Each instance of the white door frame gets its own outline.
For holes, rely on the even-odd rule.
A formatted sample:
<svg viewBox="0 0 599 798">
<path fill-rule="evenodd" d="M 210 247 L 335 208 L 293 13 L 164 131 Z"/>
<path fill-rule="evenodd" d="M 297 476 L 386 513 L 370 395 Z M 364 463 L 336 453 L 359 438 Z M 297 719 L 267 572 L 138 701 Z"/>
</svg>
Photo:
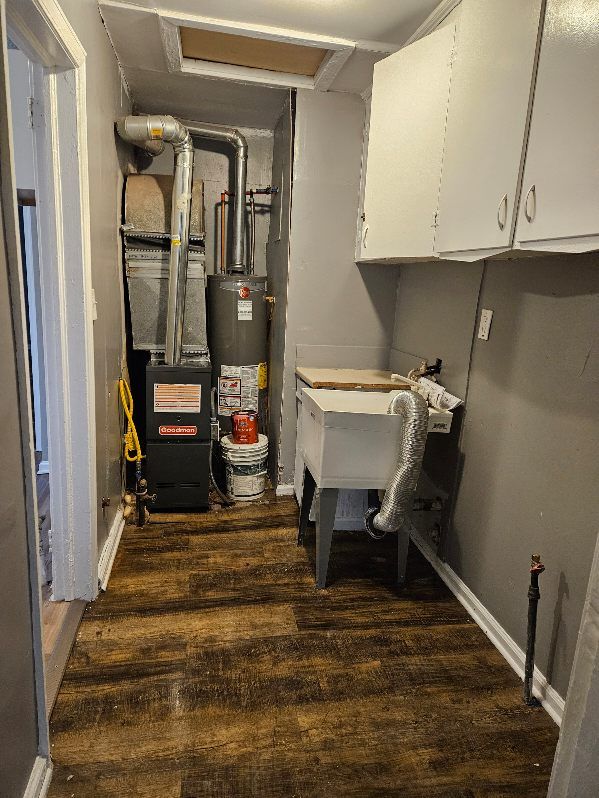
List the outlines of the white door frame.
<svg viewBox="0 0 599 798">
<path fill-rule="evenodd" d="M 36 166 L 36 197 L 38 212 L 42 319 L 44 332 L 50 478 L 50 506 L 52 537 L 53 600 L 94 599 L 98 593 L 97 500 L 93 315 L 86 108 L 86 53 L 56 0 L 5 0 L 10 36 L 35 65 L 33 114 Z"/>
<path fill-rule="evenodd" d="M 599 577 L 599 539 L 598 535 L 593 559 L 574 660 L 572 667 L 564 714 L 548 792 L 548 798 L 594 798 L 597 794 L 597 785 L 599 781 Z"/>
<path fill-rule="evenodd" d="M 34 438 L 32 422 L 32 403 L 28 354 L 24 283 L 22 270 L 13 150 L 12 129 L 10 122 L 10 95 L 6 34 L 5 0 L 0 0 L 0 56 L 2 60 L 0 86 L 0 186 L 2 212 L 1 225 L 8 258 L 8 274 L 11 291 L 11 304 L 19 396 L 19 409 L 23 455 L 23 469 L 26 506 L 27 540 L 29 563 L 29 582 L 31 594 L 31 616 L 38 737 L 38 757 L 35 768 L 40 780 L 45 778 L 51 770 L 49 754 L 49 735 L 46 708 L 41 611 L 42 606 L 38 567 L 39 535 L 37 520 L 37 496 L 35 474 Z"/>
</svg>

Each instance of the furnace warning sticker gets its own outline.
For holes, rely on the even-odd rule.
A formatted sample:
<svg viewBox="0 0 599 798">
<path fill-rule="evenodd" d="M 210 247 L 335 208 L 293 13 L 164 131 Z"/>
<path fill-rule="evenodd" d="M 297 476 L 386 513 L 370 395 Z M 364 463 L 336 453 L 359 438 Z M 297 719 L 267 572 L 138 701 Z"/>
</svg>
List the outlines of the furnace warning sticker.
<svg viewBox="0 0 599 798">
<path fill-rule="evenodd" d="M 196 384 L 166 384 L 154 383 L 154 413 L 199 413 L 201 410 L 201 386 Z"/>
</svg>

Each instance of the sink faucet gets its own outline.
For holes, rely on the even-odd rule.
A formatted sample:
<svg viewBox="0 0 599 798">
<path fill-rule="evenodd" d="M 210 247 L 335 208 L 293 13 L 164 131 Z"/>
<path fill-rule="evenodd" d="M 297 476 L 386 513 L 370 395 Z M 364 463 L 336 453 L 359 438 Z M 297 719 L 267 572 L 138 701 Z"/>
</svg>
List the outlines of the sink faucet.
<svg viewBox="0 0 599 798">
<path fill-rule="evenodd" d="M 429 365 L 427 360 L 422 360 L 419 367 L 410 371 L 407 378 L 417 381 L 421 377 L 430 377 L 435 379 L 435 375 L 440 374 L 442 366 L 442 359 L 437 358 L 434 365 Z"/>
</svg>

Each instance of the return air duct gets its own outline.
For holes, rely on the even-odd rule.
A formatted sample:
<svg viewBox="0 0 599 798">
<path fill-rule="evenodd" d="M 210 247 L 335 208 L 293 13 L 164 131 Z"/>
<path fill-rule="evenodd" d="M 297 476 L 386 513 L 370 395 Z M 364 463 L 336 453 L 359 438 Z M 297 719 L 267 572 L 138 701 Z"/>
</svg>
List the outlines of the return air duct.
<svg viewBox="0 0 599 798">
<path fill-rule="evenodd" d="M 169 264 L 169 286 L 166 330 L 165 361 L 167 365 L 178 365 L 181 361 L 189 237 L 194 153 L 192 137 L 222 140 L 232 143 L 236 150 L 236 181 L 235 190 L 233 258 L 228 272 L 242 274 L 246 272 L 243 255 L 245 216 L 245 196 L 247 176 L 247 144 L 244 137 L 236 130 L 215 125 L 192 122 L 183 123 L 170 116 L 149 115 L 145 116 L 128 116 L 118 121 L 116 127 L 120 137 L 152 155 L 162 152 L 163 142 L 171 143 L 175 152 L 175 173 L 173 185 L 171 220 L 171 242 Z"/>
<path fill-rule="evenodd" d="M 152 154 L 155 141 L 172 143 L 175 154 L 175 164 L 171 216 L 171 239 L 169 265 L 169 286 L 166 329 L 165 362 L 169 365 L 178 365 L 181 361 L 189 237 L 194 151 L 192 139 L 185 127 L 171 116 L 129 116 L 117 121 L 117 131 L 122 138 Z"/>
</svg>

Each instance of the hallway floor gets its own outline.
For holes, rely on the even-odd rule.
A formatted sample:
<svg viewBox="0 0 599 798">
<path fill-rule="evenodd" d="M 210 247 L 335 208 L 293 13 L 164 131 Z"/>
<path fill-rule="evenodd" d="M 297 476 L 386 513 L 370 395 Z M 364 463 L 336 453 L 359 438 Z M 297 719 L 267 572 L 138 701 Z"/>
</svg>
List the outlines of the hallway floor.
<svg viewBox="0 0 599 798">
<path fill-rule="evenodd" d="M 156 515 L 144 530 L 126 526 L 108 589 L 84 615 L 51 720 L 54 772 L 49 798 L 242 798 L 253 795 L 262 798 L 384 798 L 472 798 L 545 796 L 558 730 L 545 711 L 523 706 L 520 681 L 415 549 L 411 551 L 406 590 L 399 592 L 393 586 L 395 538 L 376 544 L 360 533 L 339 533 L 333 540 L 329 589 L 315 590 L 313 530 L 306 550 L 295 547 L 296 504 L 292 498 L 270 500 L 198 516 Z"/>
</svg>

